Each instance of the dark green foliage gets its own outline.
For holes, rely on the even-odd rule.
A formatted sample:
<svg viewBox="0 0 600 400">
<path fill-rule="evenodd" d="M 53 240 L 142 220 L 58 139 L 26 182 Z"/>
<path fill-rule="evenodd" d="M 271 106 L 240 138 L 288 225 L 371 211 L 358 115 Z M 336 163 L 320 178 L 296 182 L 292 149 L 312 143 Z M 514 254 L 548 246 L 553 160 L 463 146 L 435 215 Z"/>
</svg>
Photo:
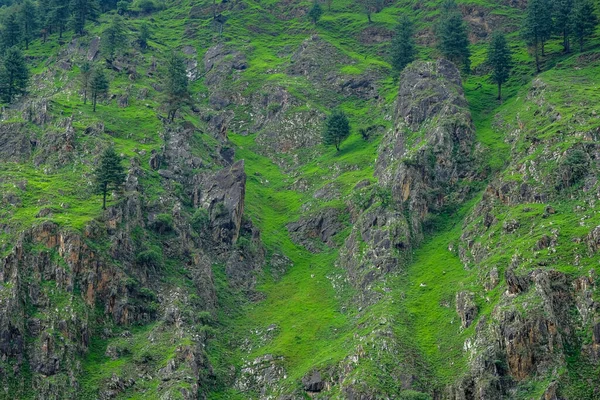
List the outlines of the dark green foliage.
<svg viewBox="0 0 600 400">
<path fill-rule="evenodd" d="M 583 51 L 584 43 L 585 39 L 593 35 L 595 29 L 598 23 L 598 21 L 594 4 L 591 0 L 576 0 L 573 15 L 574 27 L 573 29 L 575 37 L 579 43 L 580 51 Z"/>
<path fill-rule="evenodd" d="M 90 81 L 90 89 L 93 105 L 93 110 L 95 113 L 96 109 L 97 101 L 98 97 L 107 94 L 109 89 L 109 83 L 103 71 L 98 69 L 92 73 Z"/>
<path fill-rule="evenodd" d="M 49 6 L 48 15 L 46 16 L 45 31 L 45 35 L 52 33 L 53 29 L 57 29 L 59 33 L 59 37 L 62 38 L 62 34 L 66 29 L 69 20 L 70 10 L 69 3 L 65 1 L 59 0 L 49 0 Z"/>
<path fill-rule="evenodd" d="M 466 24 L 464 22 L 460 11 L 453 0 L 449 0 L 444 3 L 444 8 L 437 32 L 438 40 L 438 46 L 440 51 L 444 57 L 458 65 L 462 65 L 465 71 L 470 71 L 470 56 L 469 43 Z"/>
<path fill-rule="evenodd" d="M 431 396 L 425 393 L 419 392 L 412 390 L 405 390 L 400 393 L 400 395 L 399 399 L 402 400 L 431 400 Z"/>
<path fill-rule="evenodd" d="M 84 101 L 85 105 L 87 101 L 87 96 L 88 90 L 90 86 L 90 81 L 92 73 L 92 64 L 86 61 L 80 67 L 80 80 L 81 90 L 83 91 Z"/>
<path fill-rule="evenodd" d="M 552 9 L 549 0 L 530 0 L 527 9 L 522 34 L 530 47 L 532 47 L 534 53 L 536 65 L 536 70 L 540 72 L 539 49 L 540 43 L 542 46 L 542 55 L 543 53 L 543 44 L 549 37 L 551 33 L 553 24 L 552 19 Z"/>
<path fill-rule="evenodd" d="M 558 170 L 558 174 L 557 188 L 567 188 L 579 182 L 586 174 L 589 164 L 589 157 L 584 151 L 577 149 L 573 150 L 569 150 L 567 154 L 560 164 Z"/>
<path fill-rule="evenodd" d="M 414 61 L 416 52 L 414 37 L 414 29 L 412 23 L 407 16 L 402 16 L 396 28 L 394 38 L 392 39 L 390 52 L 391 64 L 397 73 L 401 72 L 408 64 Z"/>
<path fill-rule="evenodd" d="M 367 16 L 368 20 L 369 23 L 373 22 L 372 21 L 371 17 L 373 13 L 376 13 L 382 10 L 383 6 L 383 0 L 357 0 L 360 6 Z"/>
<path fill-rule="evenodd" d="M 4 27 L 2 31 L 2 45 L 4 49 L 7 49 L 17 45 L 21 42 L 21 31 L 19 22 L 17 14 L 13 11 L 9 11 L 5 16 L 3 23 Z"/>
<path fill-rule="evenodd" d="M 321 17 L 323 12 L 321 6 L 315 1 L 312 6 L 308 13 L 309 18 L 311 19 L 312 23 L 316 25 L 319 20 Z"/>
<path fill-rule="evenodd" d="M 122 0 L 117 2 L 117 12 L 119 15 L 123 15 L 127 13 L 129 11 L 130 1 L 126 0 Z"/>
<path fill-rule="evenodd" d="M 510 73 L 512 62 L 512 56 L 504 35 L 499 32 L 495 32 L 493 35 L 488 48 L 487 61 L 492 68 L 492 79 L 498 86 L 498 99 L 501 100 L 502 96 L 501 87 L 508 79 Z"/>
<path fill-rule="evenodd" d="M 127 37 L 123 19 L 120 15 L 115 15 L 112 19 L 110 24 L 103 33 L 102 38 L 102 49 L 107 62 L 112 63 L 117 52 L 124 48 L 127 44 Z"/>
<path fill-rule="evenodd" d="M 113 147 L 108 147 L 101 156 L 99 164 L 95 171 L 95 177 L 96 191 L 103 195 L 103 210 L 106 210 L 106 197 L 109 190 L 118 190 L 125 181 L 125 172 L 124 168 L 121 164 L 121 159 L 119 155 L 117 155 Z"/>
<path fill-rule="evenodd" d="M 138 38 L 138 43 L 141 49 L 146 49 L 148 46 L 148 41 L 151 37 L 151 33 L 149 27 L 147 23 L 143 23 L 140 28 L 140 30 Z"/>
<path fill-rule="evenodd" d="M 85 23 L 89 20 L 94 20 L 98 16 L 99 8 L 98 3 L 94 0 L 71 0 L 70 6 L 72 14 L 71 25 L 74 31 L 82 36 L 84 33 Z"/>
<path fill-rule="evenodd" d="M 322 139 L 324 145 L 334 145 L 339 152 L 340 149 L 340 144 L 350 135 L 350 127 L 348 119 L 343 111 L 335 110 L 326 121 Z"/>
<path fill-rule="evenodd" d="M 173 122 L 177 111 L 182 107 L 191 102 L 191 98 L 189 90 L 189 86 L 184 57 L 178 52 L 172 50 L 166 60 L 166 74 L 165 78 L 166 86 L 165 90 L 166 98 L 166 106 L 168 113 L 167 121 Z"/>
<path fill-rule="evenodd" d="M 191 226 L 197 233 L 201 233 L 209 227 L 210 221 L 208 211 L 202 208 L 198 208 L 195 212 L 191 220 Z"/>
<path fill-rule="evenodd" d="M 160 234 L 164 234 L 173 231 L 173 217 L 169 214 L 158 214 L 155 218 L 151 225 L 152 229 Z"/>
<path fill-rule="evenodd" d="M 145 13 L 151 13 L 156 10 L 156 6 L 154 2 L 151 0 L 144 0 L 140 1 L 139 6 L 140 10 Z"/>
<path fill-rule="evenodd" d="M 556 31 L 562 35 L 563 39 L 563 48 L 564 52 L 570 52 L 570 37 L 573 27 L 573 0 L 554 0 L 554 18 Z"/>
<path fill-rule="evenodd" d="M 6 52 L 3 58 L 0 73 L 0 95 L 4 102 L 10 103 L 18 96 L 25 94 L 29 80 L 29 72 L 25 60 L 21 51 L 16 47 L 11 47 Z"/>
<path fill-rule="evenodd" d="M 30 41 L 36 37 L 38 26 L 38 22 L 37 9 L 34 3 L 29 0 L 24 0 L 20 7 L 19 14 L 19 21 L 21 28 L 22 35 L 25 42 L 25 48 L 28 49 Z"/>
<path fill-rule="evenodd" d="M 156 268 L 160 266 L 162 260 L 160 255 L 156 250 L 150 249 L 141 252 L 137 254 L 136 258 L 136 262 L 141 265 L 152 268 Z"/>
</svg>

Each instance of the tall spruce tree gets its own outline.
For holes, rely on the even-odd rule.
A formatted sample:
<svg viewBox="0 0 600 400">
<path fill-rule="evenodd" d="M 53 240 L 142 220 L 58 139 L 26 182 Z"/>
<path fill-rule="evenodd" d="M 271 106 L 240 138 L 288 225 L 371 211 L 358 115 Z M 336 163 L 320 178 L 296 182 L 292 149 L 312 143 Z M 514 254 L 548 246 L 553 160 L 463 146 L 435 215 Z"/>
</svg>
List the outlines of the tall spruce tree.
<svg viewBox="0 0 600 400">
<path fill-rule="evenodd" d="M 573 0 L 554 0 L 554 18 L 556 31 L 561 34 L 563 38 L 563 48 L 564 52 L 570 52 L 570 37 L 573 27 Z"/>
<path fill-rule="evenodd" d="M 71 21 L 71 25 L 74 31 L 82 36 L 84 33 L 85 23 L 89 20 L 93 20 L 97 17 L 99 8 L 98 4 L 96 0 L 71 0 L 70 4 L 71 14 L 72 12 Z"/>
<path fill-rule="evenodd" d="M 29 72 L 21 50 L 15 46 L 7 49 L 2 60 L 2 65 L 0 69 L 0 95 L 5 103 L 11 103 L 17 96 L 25 94 L 29 80 Z"/>
<path fill-rule="evenodd" d="M 583 51 L 585 39 L 593 34 L 598 23 L 598 21 L 594 4 L 591 0 L 576 0 L 573 13 L 574 29 L 574 34 L 579 44 L 580 51 Z"/>
<path fill-rule="evenodd" d="M 95 171 L 96 192 L 103 195 L 103 202 L 102 209 L 106 211 L 106 199 L 107 195 L 110 190 L 118 190 L 125 181 L 125 173 L 124 168 L 121 164 L 121 158 L 116 153 L 113 147 L 109 147 L 101 155 L 99 164 Z"/>
<path fill-rule="evenodd" d="M 308 15 L 314 25 L 316 25 L 319 20 L 321 17 L 323 12 L 321 7 L 316 0 L 313 4 L 313 5 L 309 11 Z"/>
<path fill-rule="evenodd" d="M 437 33 L 438 35 L 438 46 L 443 56 L 456 64 L 462 65 L 465 71 L 470 71 L 470 56 L 469 43 L 466 25 L 458 8 L 454 0 L 447 0 L 443 5 L 443 12 Z"/>
<path fill-rule="evenodd" d="M 15 11 L 11 10 L 5 15 L 4 22 L 4 27 L 2 31 L 2 43 L 3 49 L 8 49 L 13 47 L 17 45 L 21 42 L 21 30 L 18 18 L 18 16 Z"/>
<path fill-rule="evenodd" d="M 20 7 L 18 16 L 22 34 L 23 39 L 25 43 L 25 48 L 28 49 L 29 47 L 29 43 L 37 36 L 39 23 L 37 9 L 34 3 L 29 0 L 24 0 Z"/>
<path fill-rule="evenodd" d="M 395 30 L 395 34 L 392 40 L 390 53 L 391 63 L 397 73 L 401 72 L 408 64 L 414 61 L 416 52 L 414 37 L 413 38 L 414 32 L 413 25 L 409 18 L 405 16 L 402 16 Z"/>
<path fill-rule="evenodd" d="M 172 50 L 169 54 L 166 61 L 166 88 L 165 92 L 166 96 L 166 106 L 168 113 L 168 121 L 172 123 L 178 110 L 186 104 L 190 104 L 191 98 L 189 91 L 189 84 L 184 57 L 179 52 Z"/>
<path fill-rule="evenodd" d="M 322 137 L 323 144 L 328 145 L 334 145 L 338 152 L 340 149 L 340 144 L 350 135 L 350 125 L 347 116 L 341 111 L 335 110 L 327 120 L 325 126 Z"/>
<path fill-rule="evenodd" d="M 92 72 L 93 72 L 91 63 L 86 61 L 86 62 L 82 63 L 80 67 L 80 80 L 81 90 L 83 91 L 84 101 L 84 106 L 87 102 L 87 97 L 88 91 L 90 87 Z"/>
<path fill-rule="evenodd" d="M 512 56 L 505 37 L 502 33 L 496 31 L 493 35 L 488 48 L 487 61 L 492 68 L 492 79 L 498 86 L 498 100 L 502 101 L 502 86 L 508 79 L 510 73 L 512 61 Z"/>
<path fill-rule="evenodd" d="M 97 68 L 92 74 L 90 80 L 90 92 L 92 100 L 94 113 L 96 110 L 97 101 L 98 97 L 107 94 L 109 89 L 109 83 L 107 78 L 103 71 Z"/>
<path fill-rule="evenodd" d="M 539 50 L 540 46 L 548 39 L 552 30 L 553 23 L 552 20 L 552 10 L 548 1 L 549 0 L 529 0 L 526 12 L 524 23 L 522 30 L 522 35 L 530 47 L 533 51 L 535 59 L 537 72 L 541 71 L 540 67 Z"/>
<path fill-rule="evenodd" d="M 125 47 L 127 43 L 127 37 L 123 19 L 120 15 L 114 15 L 108 27 L 104 30 L 102 38 L 102 49 L 106 59 L 110 64 L 113 61 L 117 52 Z"/>
<path fill-rule="evenodd" d="M 70 12 L 70 7 L 69 3 L 63 0 L 50 0 L 50 8 L 48 17 L 49 33 L 50 33 L 54 27 L 59 32 L 59 38 L 62 38 L 63 33 L 66 29 L 69 22 Z"/>
</svg>

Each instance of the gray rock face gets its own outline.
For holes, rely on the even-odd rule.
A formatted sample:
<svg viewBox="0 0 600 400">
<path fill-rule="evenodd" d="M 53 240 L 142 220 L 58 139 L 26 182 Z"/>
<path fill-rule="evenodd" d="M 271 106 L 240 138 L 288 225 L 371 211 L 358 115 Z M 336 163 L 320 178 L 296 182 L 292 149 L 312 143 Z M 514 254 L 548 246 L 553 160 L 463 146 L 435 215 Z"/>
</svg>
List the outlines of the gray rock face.
<svg viewBox="0 0 600 400">
<path fill-rule="evenodd" d="M 471 325 L 475 318 L 477 314 L 477 307 L 474 300 L 474 293 L 464 292 L 465 291 L 457 293 L 456 298 L 456 310 L 459 315 L 461 319 L 461 324 L 463 328 L 467 328 Z"/>
<path fill-rule="evenodd" d="M 301 218 L 296 222 L 288 224 L 287 228 L 293 240 L 307 248 L 311 252 L 315 253 L 320 251 L 319 242 L 327 245 L 330 247 L 334 247 L 333 237 L 342 230 L 344 226 L 341 221 L 342 215 L 340 210 L 332 208 L 328 208 L 315 215 Z"/>
<path fill-rule="evenodd" d="M 320 371 L 313 371 L 302 379 L 302 382 L 304 386 L 304 390 L 308 392 L 318 392 L 322 391 L 325 387 L 325 382 L 322 380 Z"/>
<path fill-rule="evenodd" d="M 28 135 L 24 134 L 22 125 L 17 123 L 4 123 L 0 125 L 0 143 L 3 143 L 0 147 L 0 157 L 6 161 L 21 161 L 27 158 L 31 155 L 32 150 L 36 143 L 35 139 L 30 140 Z"/>
</svg>

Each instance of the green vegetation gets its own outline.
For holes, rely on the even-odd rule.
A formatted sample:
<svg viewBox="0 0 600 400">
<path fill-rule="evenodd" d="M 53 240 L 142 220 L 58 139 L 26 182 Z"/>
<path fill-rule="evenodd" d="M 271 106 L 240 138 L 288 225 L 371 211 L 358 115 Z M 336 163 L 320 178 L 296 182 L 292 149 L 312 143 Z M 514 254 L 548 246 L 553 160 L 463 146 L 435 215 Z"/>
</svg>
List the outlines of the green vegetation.
<svg viewBox="0 0 600 400">
<path fill-rule="evenodd" d="M 25 94 L 29 80 L 29 72 L 23 55 L 20 49 L 16 47 L 9 47 L 4 55 L 0 71 L 0 96 L 4 102 L 9 103 L 13 102 L 14 99 Z"/>
<path fill-rule="evenodd" d="M 397 73 L 399 73 L 410 63 L 414 61 L 416 52 L 414 37 L 414 29 L 412 23 L 407 16 L 402 16 L 396 28 L 394 37 L 391 42 L 391 51 L 390 49 L 391 64 Z"/>
<path fill-rule="evenodd" d="M 116 153 L 113 147 L 108 147 L 101 156 L 99 164 L 95 172 L 96 186 L 98 191 L 103 197 L 102 209 L 106 210 L 106 198 L 109 190 L 118 190 L 125 180 L 125 175 L 123 166 L 121 164 L 121 158 Z"/>
<path fill-rule="evenodd" d="M 440 51 L 443 56 L 452 61 L 458 65 L 462 65 L 465 71 L 470 71 L 470 55 L 469 42 L 466 25 L 460 12 L 457 5 L 454 0 L 445 0 L 443 4 L 442 15 L 437 29 L 438 41 L 438 46 Z"/>
<path fill-rule="evenodd" d="M 498 100 L 502 101 L 502 94 L 501 89 L 503 84 L 508 80 L 510 72 L 512 61 L 511 55 L 504 35 L 496 31 L 493 35 L 489 45 L 487 56 L 487 60 L 492 68 L 492 79 L 498 86 Z"/>
<path fill-rule="evenodd" d="M 350 125 L 347 117 L 343 111 L 336 110 L 330 115 L 325 124 L 323 135 L 323 144 L 328 145 L 334 145 L 337 151 L 339 151 L 341 143 L 350 135 Z"/>
</svg>

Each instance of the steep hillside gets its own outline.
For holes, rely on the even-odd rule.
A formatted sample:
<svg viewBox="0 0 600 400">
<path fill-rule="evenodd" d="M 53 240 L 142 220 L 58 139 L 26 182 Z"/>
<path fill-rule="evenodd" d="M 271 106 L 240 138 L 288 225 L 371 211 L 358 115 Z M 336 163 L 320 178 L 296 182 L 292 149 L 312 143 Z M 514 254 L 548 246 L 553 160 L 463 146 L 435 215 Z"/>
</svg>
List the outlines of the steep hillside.
<svg viewBox="0 0 600 400">
<path fill-rule="evenodd" d="M 2 109 L 0 132 L 0 398 L 13 399 L 465 399 L 600 399 L 600 314 L 596 267 L 600 259 L 599 171 L 600 167 L 600 41 L 597 29 L 582 52 L 563 53 L 559 35 L 547 40 L 539 74 L 520 34 L 527 2 L 458 1 L 469 30 L 472 70 L 468 74 L 441 57 L 434 44 L 443 2 L 385 1 L 370 23 L 359 2 L 341 0 L 322 4 L 324 14 L 315 26 L 306 15 L 312 2 L 234 0 L 217 2 L 186 1 L 102 3 L 98 19 L 86 23 L 84 33 L 45 31 L 23 50 L 31 75 L 28 93 Z M 495 30 L 506 32 L 515 62 L 499 103 L 485 58 L 490 33 Z M 389 65 L 389 45 L 399 16 L 408 14 L 416 25 L 417 59 L 398 76 Z M 127 176 L 122 188 L 109 194 L 106 211 L 93 183 L 101 152 L 112 145 L 123 159 Z M 183 54 L 192 100 L 168 120 L 166 59 L 173 48 Z M 82 100 L 81 73 L 85 61 L 106 73 L 111 86 L 96 108 Z M 321 144 L 322 124 L 334 108 L 347 113 L 353 131 L 340 150 Z M 125 44 L 112 60 L 103 44 L 118 8 L 124 17 Z M 147 26 L 151 32 L 147 47 L 140 44 L 139 35 Z M 1 10 L 6 33 L 13 7 Z"/>
</svg>

